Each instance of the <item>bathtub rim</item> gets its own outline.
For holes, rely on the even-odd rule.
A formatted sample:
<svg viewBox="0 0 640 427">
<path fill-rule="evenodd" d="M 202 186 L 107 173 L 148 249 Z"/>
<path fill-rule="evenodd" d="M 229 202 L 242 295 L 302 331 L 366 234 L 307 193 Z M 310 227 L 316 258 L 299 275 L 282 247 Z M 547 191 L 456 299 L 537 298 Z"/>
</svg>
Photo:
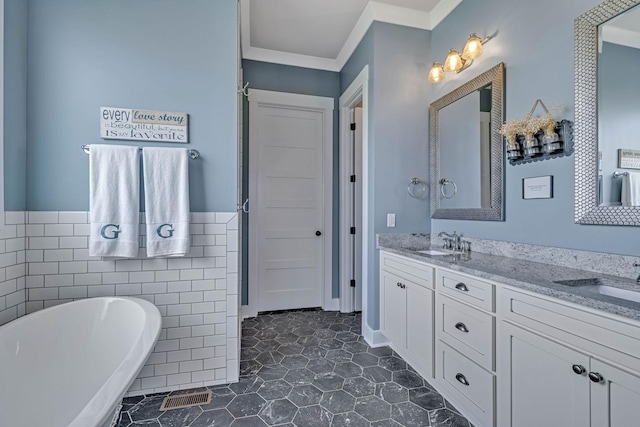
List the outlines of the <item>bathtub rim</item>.
<svg viewBox="0 0 640 427">
<path fill-rule="evenodd" d="M 49 307 L 23 316 L 0 327 L 0 336 L 5 328 L 18 327 L 25 322 L 32 321 L 53 311 L 68 310 L 70 306 L 91 303 L 95 304 L 97 300 L 101 301 L 99 305 L 107 304 L 111 301 L 124 301 L 131 302 L 143 310 L 145 323 L 139 337 L 131 346 L 126 355 L 83 408 L 70 423 L 68 427 L 85 427 L 89 425 L 101 426 L 113 418 L 113 412 L 131 386 L 152 353 L 162 330 L 162 317 L 160 311 L 153 303 L 140 298 L 120 296 L 105 296 L 85 298 Z M 139 351 L 144 351 L 146 354 L 144 358 L 140 357 Z"/>
</svg>

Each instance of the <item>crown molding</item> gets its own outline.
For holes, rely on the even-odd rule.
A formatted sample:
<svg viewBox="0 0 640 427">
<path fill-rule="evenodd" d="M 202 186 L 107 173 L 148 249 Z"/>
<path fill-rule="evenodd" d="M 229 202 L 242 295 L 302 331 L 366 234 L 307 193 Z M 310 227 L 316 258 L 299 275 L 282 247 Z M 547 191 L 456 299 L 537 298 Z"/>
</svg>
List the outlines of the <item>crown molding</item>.
<svg viewBox="0 0 640 427">
<path fill-rule="evenodd" d="M 276 63 L 287 65 L 338 72 L 342 69 L 361 41 L 370 27 L 375 21 L 427 30 L 432 30 L 464 0 L 443 0 L 430 12 L 421 11 L 397 6 L 372 0 L 366 6 L 336 58 L 326 58 L 252 47 L 250 43 L 250 0 L 240 0 L 242 58 L 252 60 Z"/>
</svg>

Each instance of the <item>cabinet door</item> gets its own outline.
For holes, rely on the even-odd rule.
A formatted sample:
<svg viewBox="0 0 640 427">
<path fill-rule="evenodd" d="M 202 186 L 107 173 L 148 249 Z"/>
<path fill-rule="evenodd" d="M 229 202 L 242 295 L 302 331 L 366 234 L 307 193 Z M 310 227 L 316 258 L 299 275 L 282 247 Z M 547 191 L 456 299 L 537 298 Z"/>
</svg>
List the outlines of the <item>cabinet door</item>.
<svg viewBox="0 0 640 427">
<path fill-rule="evenodd" d="M 601 379 L 597 382 L 591 382 L 591 411 L 592 427 L 627 427 L 640 424 L 640 377 L 612 366 L 596 359 L 591 359 L 591 375 L 599 374 Z"/>
<path fill-rule="evenodd" d="M 498 404 L 501 417 L 499 425 L 521 427 L 559 426 L 568 427 L 584 427 L 590 424 L 589 403 L 589 380 L 587 376 L 589 365 L 589 357 L 574 350 L 510 324 L 502 321 L 501 336 L 501 360 L 499 370 L 500 383 Z M 574 372 L 574 364 L 579 372 L 580 368 L 585 371 L 579 374 Z"/>
<path fill-rule="evenodd" d="M 423 369 L 433 377 L 434 337 L 434 298 L 433 291 L 415 284 L 407 284 L 406 288 L 407 322 L 407 332 L 406 345 L 408 350 L 412 352 L 421 363 Z"/>
<path fill-rule="evenodd" d="M 399 286 L 404 282 L 400 278 L 382 269 L 381 274 L 381 288 L 382 292 L 381 299 L 381 315 L 383 323 L 382 327 L 385 337 L 394 344 L 397 348 L 404 349 L 406 346 L 406 288 Z"/>
</svg>

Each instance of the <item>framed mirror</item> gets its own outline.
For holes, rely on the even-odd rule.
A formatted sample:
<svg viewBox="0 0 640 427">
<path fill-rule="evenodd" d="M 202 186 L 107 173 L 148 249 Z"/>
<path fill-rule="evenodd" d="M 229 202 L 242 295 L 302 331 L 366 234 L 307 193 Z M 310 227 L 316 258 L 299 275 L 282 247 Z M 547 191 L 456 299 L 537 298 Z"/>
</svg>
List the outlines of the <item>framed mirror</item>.
<svg viewBox="0 0 640 427">
<path fill-rule="evenodd" d="M 498 131 L 502 125 L 504 116 L 503 107 L 504 64 L 501 63 L 432 103 L 430 107 L 430 167 L 431 217 L 449 219 L 499 221 L 503 221 L 503 140 Z"/>
<path fill-rule="evenodd" d="M 575 19 L 575 222 L 583 224 L 621 225 L 640 226 L 640 188 L 636 188 L 640 183 L 640 122 L 638 118 L 640 111 L 640 90 L 635 72 L 640 66 L 640 0 L 607 0 Z M 638 196 L 631 197 L 634 192 Z"/>
</svg>

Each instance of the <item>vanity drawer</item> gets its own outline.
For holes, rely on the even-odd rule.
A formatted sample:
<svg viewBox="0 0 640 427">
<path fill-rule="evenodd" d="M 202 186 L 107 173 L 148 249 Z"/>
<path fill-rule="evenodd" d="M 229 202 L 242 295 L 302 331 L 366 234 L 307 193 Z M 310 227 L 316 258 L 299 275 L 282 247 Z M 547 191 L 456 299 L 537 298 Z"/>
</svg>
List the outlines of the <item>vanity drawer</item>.
<svg viewBox="0 0 640 427">
<path fill-rule="evenodd" d="M 489 371 L 494 370 L 495 317 L 487 313 L 452 299 L 439 293 L 436 299 L 437 337 L 445 342 Z"/>
<path fill-rule="evenodd" d="M 441 341 L 437 342 L 437 375 L 441 386 L 456 406 L 463 408 L 473 422 L 485 426 L 494 426 L 495 376 L 480 367 Z"/>
<path fill-rule="evenodd" d="M 501 318 L 512 323 L 524 326 L 544 335 L 554 338 L 568 345 L 575 346 L 591 354 L 619 364 L 640 373 L 640 323 L 635 321 L 604 313 L 600 314 L 570 303 L 545 296 L 534 296 L 508 287 L 500 288 L 499 308 Z"/>
<path fill-rule="evenodd" d="M 450 295 L 467 303 L 485 310 L 493 312 L 495 308 L 494 299 L 494 285 L 476 278 L 456 273 L 443 269 L 439 269 L 437 281 L 437 287 L 442 293 Z"/>
<path fill-rule="evenodd" d="M 380 253 L 380 268 L 390 272 L 402 278 L 410 281 L 421 286 L 433 289 L 434 287 L 434 276 L 435 268 L 411 259 L 382 251 Z"/>
</svg>

